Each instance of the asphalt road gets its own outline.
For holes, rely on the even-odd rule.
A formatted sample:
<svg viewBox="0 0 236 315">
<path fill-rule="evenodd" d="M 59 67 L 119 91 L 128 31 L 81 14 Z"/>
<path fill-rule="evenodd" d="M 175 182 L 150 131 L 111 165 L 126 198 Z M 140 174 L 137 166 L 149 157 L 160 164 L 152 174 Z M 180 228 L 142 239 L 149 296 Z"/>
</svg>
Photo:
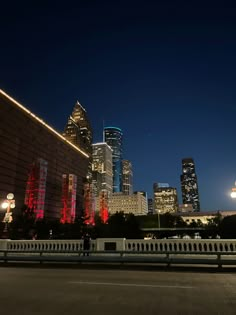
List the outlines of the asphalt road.
<svg viewBox="0 0 236 315">
<path fill-rule="evenodd" d="M 79 315 L 83 314 L 88 315 L 133 315 L 162 315 L 213 314 L 236 314 L 236 273 L 192 272 L 153 270 L 143 270 L 97 269 L 61 267 L 54 268 L 2 267 L 0 271 L 0 313 L 6 315 L 10 314 L 23 315 L 32 315 L 36 314 L 51 315 Z"/>
</svg>

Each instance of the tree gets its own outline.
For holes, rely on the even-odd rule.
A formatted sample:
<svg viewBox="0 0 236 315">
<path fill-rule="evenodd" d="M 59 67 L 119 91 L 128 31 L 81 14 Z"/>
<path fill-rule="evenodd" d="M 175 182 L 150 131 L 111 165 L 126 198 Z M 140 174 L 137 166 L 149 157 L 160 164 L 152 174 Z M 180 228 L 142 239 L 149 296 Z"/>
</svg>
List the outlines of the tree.
<svg viewBox="0 0 236 315">
<path fill-rule="evenodd" d="M 174 224 L 176 228 L 182 228 L 187 227 L 187 223 L 185 222 L 181 216 L 175 216 L 175 220 Z"/>
<path fill-rule="evenodd" d="M 236 215 L 232 215 L 224 218 L 223 219 L 220 223 L 219 226 L 219 231 L 221 238 L 231 239 L 231 238 L 235 239 L 236 237 Z"/>
<path fill-rule="evenodd" d="M 33 209 L 28 207 L 27 205 L 23 205 L 20 210 L 19 212 L 15 211 L 13 213 L 13 222 L 11 223 L 10 230 L 10 237 L 13 239 L 32 239 L 33 235 L 36 233 L 35 226 L 35 214 Z"/>
<path fill-rule="evenodd" d="M 109 217 L 108 221 L 109 231 L 109 236 L 112 237 L 125 237 L 126 227 L 125 221 L 125 217 L 123 212 L 117 212 Z"/>
<path fill-rule="evenodd" d="M 99 214 L 100 213 L 96 213 L 95 216 L 95 225 L 92 227 L 91 232 L 90 234 L 92 238 L 107 237 L 109 237 L 109 227 L 108 223 L 103 223 Z"/>
<path fill-rule="evenodd" d="M 126 226 L 125 237 L 129 239 L 138 239 L 142 237 L 142 232 L 140 228 L 139 223 L 136 216 L 133 215 L 135 214 L 130 213 L 126 218 Z"/>
<path fill-rule="evenodd" d="M 37 239 L 49 239 L 50 237 L 49 229 L 50 231 L 50 229 L 48 221 L 44 218 L 43 219 L 37 220 L 35 226 L 37 235 Z"/>
</svg>

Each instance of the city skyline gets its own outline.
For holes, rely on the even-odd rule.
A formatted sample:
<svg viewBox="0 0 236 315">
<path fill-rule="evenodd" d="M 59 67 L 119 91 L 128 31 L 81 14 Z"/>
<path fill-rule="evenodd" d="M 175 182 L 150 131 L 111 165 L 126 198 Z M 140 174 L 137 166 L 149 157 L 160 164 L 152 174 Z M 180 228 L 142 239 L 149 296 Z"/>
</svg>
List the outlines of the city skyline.
<svg viewBox="0 0 236 315">
<path fill-rule="evenodd" d="M 229 197 L 236 178 L 236 149 L 233 145 L 234 141 L 234 124 L 236 97 L 235 87 L 236 53 L 236 30 L 235 7 L 215 4 L 214 7 L 205 5 L 204 9 L 187 5 L 143 3 L 138 1 L 129 6 L 132 1 L 116 4 L 104 0 L 97 4 L 84 4 L 78 3 L 76 7 L 46 5 L 24 7 L 17 3 L 13 6 L 4 2 L 0 22 L 4 44 L 1 51 L 1 67 L 0 86 L 3 90 L 62 133 L 77 98 L 86 110 L 94 132 L 94 143 L 102 141 L 103 125 L 115 125 L 122 129 L 124 136 L 123 158 L 132 161 L 134 190 L 148 191 L 148 198 L 153 197 L 152 188 L 154 182 L 167 182 L 173 187 L 177 187 L 179 203 L 182 203 L 180 178 L 181 172 L 181 159 L 191 156 L 195 161 L 201 207 L 201 211 L 222 209 L 229 210 L 236 209 L 235 201 Z"/>
</svg>

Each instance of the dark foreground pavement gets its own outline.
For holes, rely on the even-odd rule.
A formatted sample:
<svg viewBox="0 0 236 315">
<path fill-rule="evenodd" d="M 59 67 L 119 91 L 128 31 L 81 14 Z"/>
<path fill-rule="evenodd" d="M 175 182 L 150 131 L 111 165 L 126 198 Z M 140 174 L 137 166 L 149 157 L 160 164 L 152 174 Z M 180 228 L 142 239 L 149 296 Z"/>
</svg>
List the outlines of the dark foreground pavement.
<svg viewBox="0 0 236 315">
<path fill-rule="evenodd" d="M 205 314 L 236 314 L 236 273 L 193 272 L 155 270 L 125 270 L 102 268 L 104 269 L 68 268 L 59 267 L 55 268 L 29 268 L 25 265 L 25 268 L 5 267 L 0 268 L 0 313 L 6 315 L 10 314 L 23 315 L 32 315 L 36 314 L 51 315 L 82 315 L 107 315 L 145 315 L 196 314 L 200 315 Z"/>
</svg>

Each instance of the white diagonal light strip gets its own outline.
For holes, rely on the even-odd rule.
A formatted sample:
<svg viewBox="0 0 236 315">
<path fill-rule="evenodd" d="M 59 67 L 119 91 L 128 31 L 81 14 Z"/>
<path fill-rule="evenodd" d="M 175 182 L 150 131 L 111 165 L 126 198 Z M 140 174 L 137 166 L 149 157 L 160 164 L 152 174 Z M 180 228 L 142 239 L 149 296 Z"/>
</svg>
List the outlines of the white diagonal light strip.
<svg viewBox="0 0 236 315">
<path fill-rule="evenodd" d="M 82 154 L 86 157 L 88 158 L 90 156 L 87 154 L 72 143 L 69 141 L 58 132 L 46 123 L 41 119 L 34 114 L 29 110 L 26 108 L 21 104 L 14 99 L 2 90 L 0 88 L 0 93 L 10 100 L 11 101 L 21 109 L 25 112 L 29 114 L 32 117 L 43 125 L 48 129 L 58 136 L 60 138 L 71 146 Z"/>
</svg>

